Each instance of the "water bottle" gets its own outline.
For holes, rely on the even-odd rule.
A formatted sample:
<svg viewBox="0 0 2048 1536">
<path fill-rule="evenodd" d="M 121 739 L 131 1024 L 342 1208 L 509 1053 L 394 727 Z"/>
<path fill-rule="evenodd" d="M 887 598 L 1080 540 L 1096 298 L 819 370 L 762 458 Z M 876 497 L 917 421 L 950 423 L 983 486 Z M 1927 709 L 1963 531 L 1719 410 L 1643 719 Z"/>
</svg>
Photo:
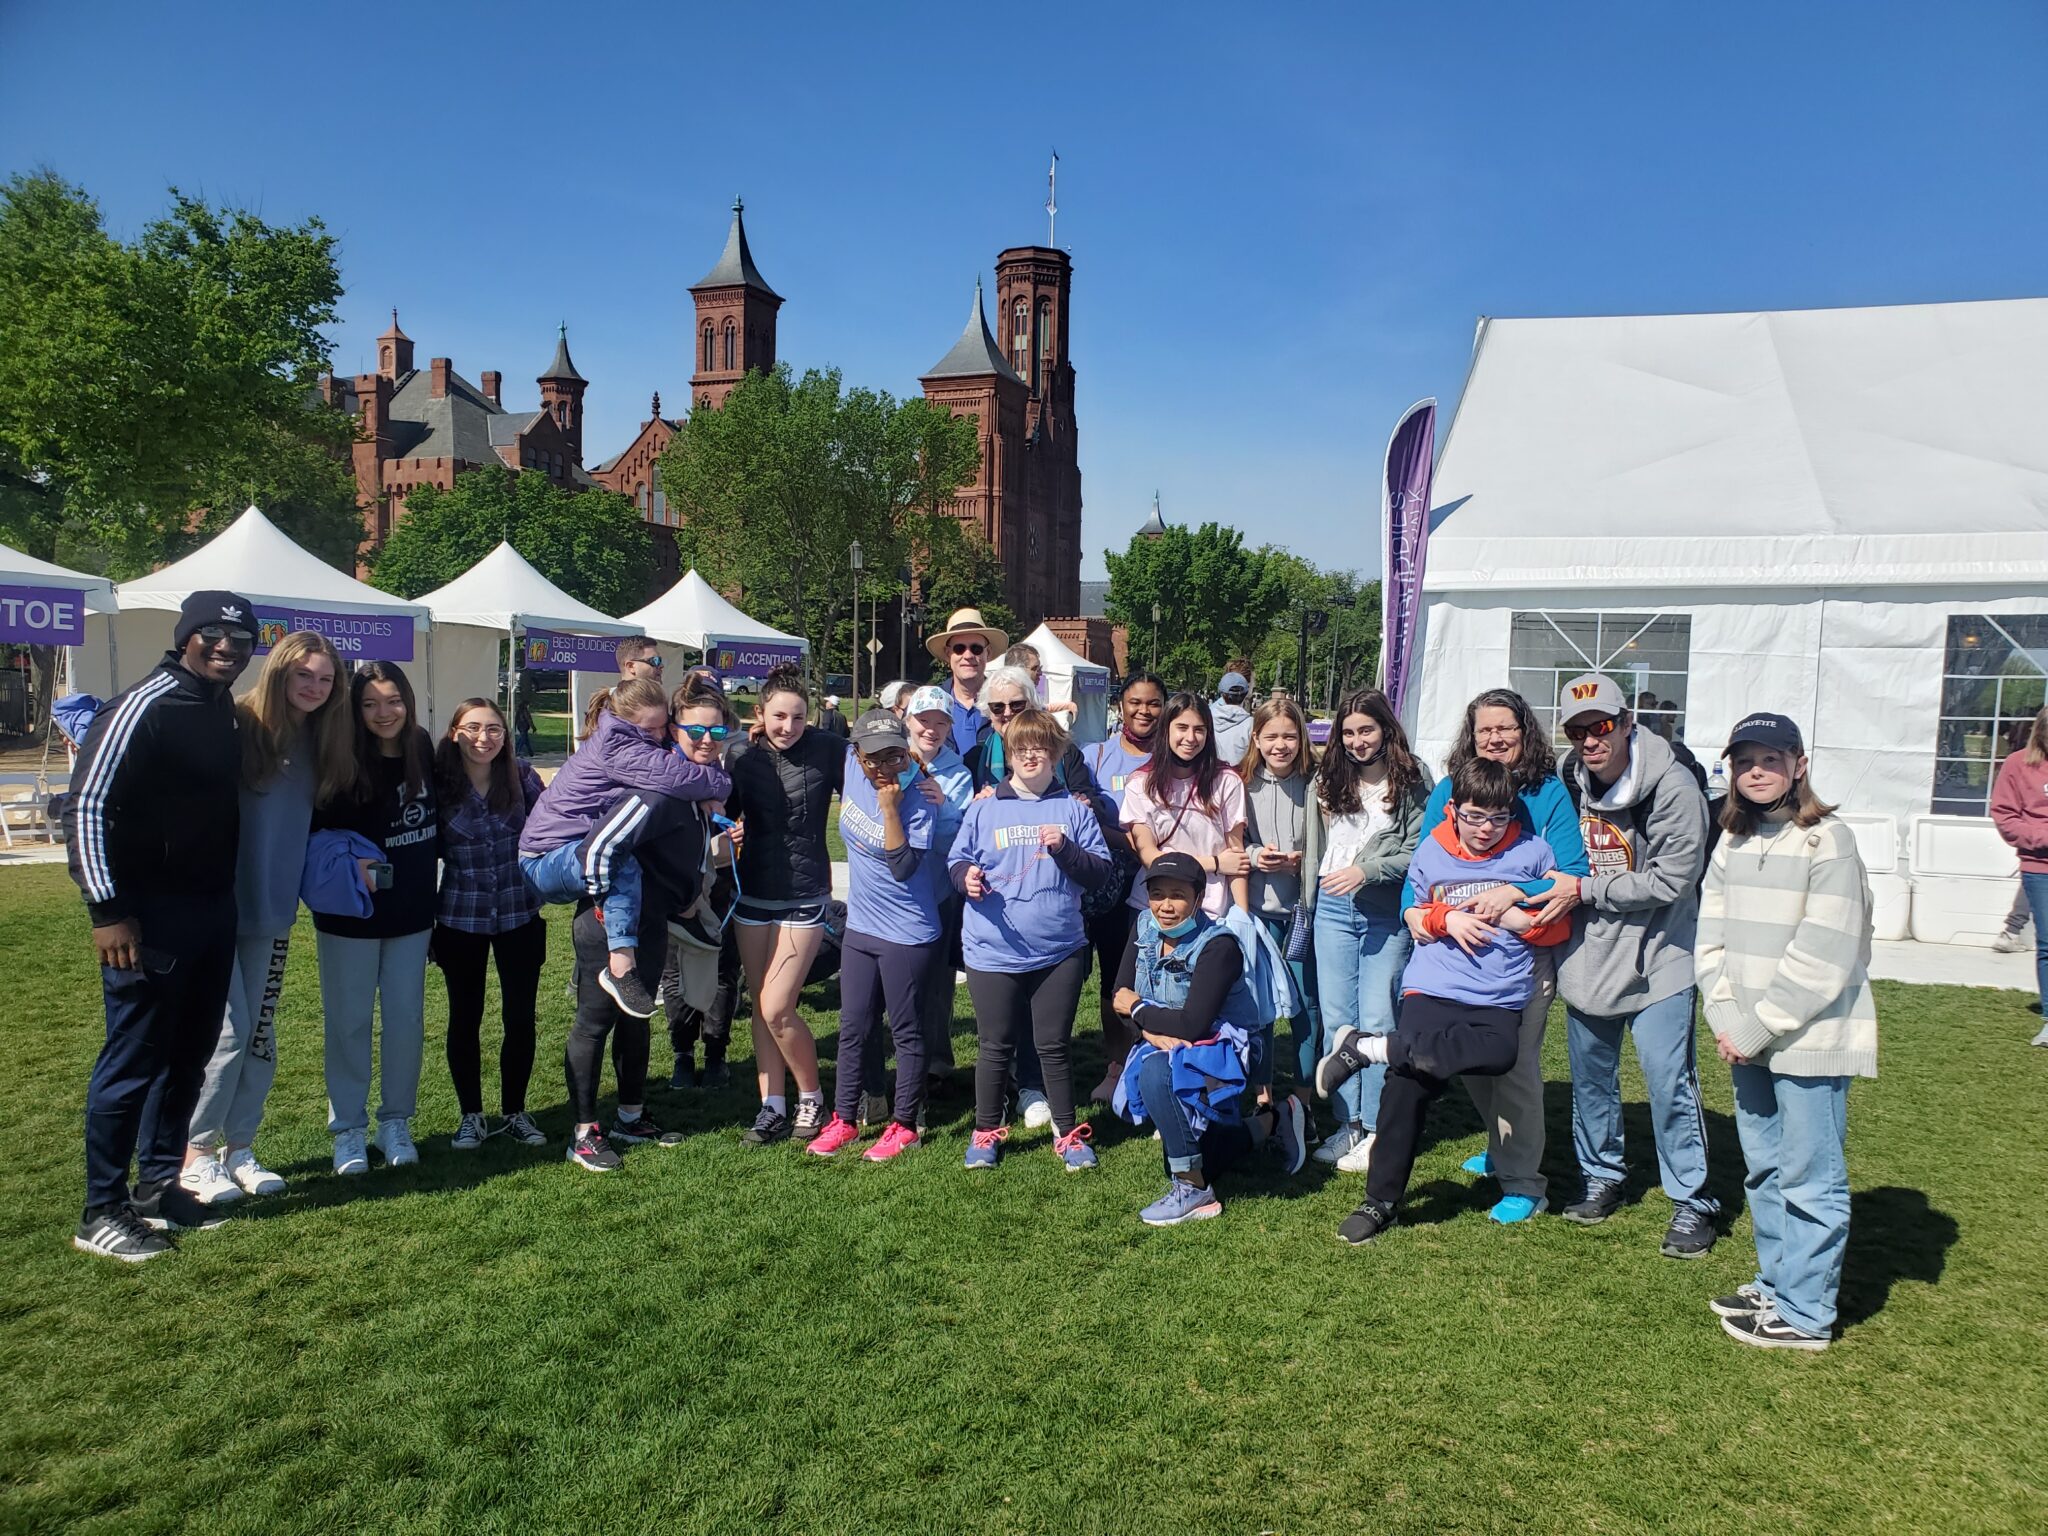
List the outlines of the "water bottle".
<svg viewBox="0 0 2048 1536">
<path fill-rule="evenodd" d="M 1728 791 L 1725 759 L 1716 759 L 1708 777 L 1707 794 L 1711 802 L 1724 799 Z"/>
</svg>

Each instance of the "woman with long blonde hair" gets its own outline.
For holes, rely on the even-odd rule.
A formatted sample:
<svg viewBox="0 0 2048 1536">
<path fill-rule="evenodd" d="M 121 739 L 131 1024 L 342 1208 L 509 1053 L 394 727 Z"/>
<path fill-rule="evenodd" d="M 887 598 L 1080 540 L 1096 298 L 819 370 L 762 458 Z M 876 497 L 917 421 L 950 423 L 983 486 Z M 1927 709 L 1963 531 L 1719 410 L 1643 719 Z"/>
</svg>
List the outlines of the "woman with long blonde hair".
<svg viewBox="0 0 2048 1536">
<path fill-rule="evenodd" d="M 355 765 L 339 655 L 327 637 L 308 630 L 289 633 L 273 648 L 251 693 L 236 704 L 243 753 L 236 891 L 238 917 L 235 966 L 231 975 L 225 1025 L 206 1072 L 189 1131 L 183 1186 L 206 1204 L 222 1204 L 250 1195 L 282 1193 L 285 1181 L 256 1161 L 252 1144 L 276 1070 L 275 1024 L 315 802 L 346 792 L 354 783 Z"/>
</svg>

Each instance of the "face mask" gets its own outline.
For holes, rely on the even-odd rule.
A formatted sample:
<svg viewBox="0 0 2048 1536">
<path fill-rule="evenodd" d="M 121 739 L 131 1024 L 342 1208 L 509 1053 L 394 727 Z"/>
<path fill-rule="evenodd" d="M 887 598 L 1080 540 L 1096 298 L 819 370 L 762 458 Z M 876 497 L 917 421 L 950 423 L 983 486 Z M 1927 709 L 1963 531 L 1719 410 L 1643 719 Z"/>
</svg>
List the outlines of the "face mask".
<svg viewBox="0 0 2048 1536">
<path fill-rule="evenodd" d="M 1182 922 L 1172 927 L 1160 927 L 1162 937 L 1174 940 L 1182 939 L 1195 930 L 1199 913 L 1193 912 Z"/>
</svg>

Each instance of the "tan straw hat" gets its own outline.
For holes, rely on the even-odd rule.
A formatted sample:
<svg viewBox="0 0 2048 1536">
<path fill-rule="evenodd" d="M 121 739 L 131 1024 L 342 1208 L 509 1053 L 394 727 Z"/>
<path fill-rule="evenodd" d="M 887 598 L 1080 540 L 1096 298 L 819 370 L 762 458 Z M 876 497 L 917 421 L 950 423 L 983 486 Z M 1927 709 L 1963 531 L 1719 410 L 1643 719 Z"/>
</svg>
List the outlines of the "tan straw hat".
<svg viewBox="0 0 2048 1536">
<path fill-rule="evenodd" d="M 974 607 L 966 607 L 955 611 L 950 617 L 944 629 L 928 638 L 927 646 L 934 658 L 943 662 L 948 660 L 948 647 L 954 639 L 978 634 L 985 642 L 992 657 L 1009 649 L 1009 639 L 1006 633 L 986 624 L 979 609 Z"/>
</svg>

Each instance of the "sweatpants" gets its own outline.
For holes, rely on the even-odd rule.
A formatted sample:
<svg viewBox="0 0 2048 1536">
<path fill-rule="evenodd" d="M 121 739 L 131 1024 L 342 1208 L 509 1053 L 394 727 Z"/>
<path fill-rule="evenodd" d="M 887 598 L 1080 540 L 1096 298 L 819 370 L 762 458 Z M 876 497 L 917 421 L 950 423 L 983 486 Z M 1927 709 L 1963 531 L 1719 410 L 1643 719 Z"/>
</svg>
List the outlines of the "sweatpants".
<svg viewBox="0 0 2048 1536">
<path fill-rule="evenodd" d="M 610 1036 L 619 1103 L 644 1105 L 650 1045 L 649 1020 L 624 1013 L 597 982 L 606 967 L 609 938 L 593 908 L 587 903 L 579 908 L 572 923 L 573 946 L 577 961 L 576 1012 L 566 1044 L 564 1062 L 568 1095 L 577 1125 L 598 1122 L 598 1093 L 607 1040 Z M 637 974 L 650 991 L 657 985 L 665 951 L 666 916 L 644 913 L 635 948 Z"/>
<path fill-rule="evenodd" d="M 1027 1032 L 1036 1047 L 1055 1129 L 1063 1135 L 1072 1131 L 1075 1123 L 1070 1054 L 1071 1035 L 1080 992 L 1088 973 L 1090 953 L 1085 945 L 1052 966 L 1016 973 L 967 969 L 968 983 L 976 1014 L 979 1050 L 976 1068 L 976 1129 L 988 1131 L 1001 1125 L 1016 1037 Z"/>
<path fill-rule="evenodd" d="M 1497 1077 L 1466 1076 L 1463 1083 L 1488 1133 L 1488 1152 L 1502 1193 L 1544 1199 L 1548 1183 L 1540 1168 L 1545 1148 L 1544 1081 L 1541 1055 L 1549 1011 L 1555 996 L 1555 966 L 1552 948 L 1534 945 L 1530 951 L 1534 965 L 1534 991 L 1519 1020 L 1517 1058 L 1508 1072 Z"/>
<path fill-rule="evenodd" d="M 709 1010 L 700 1010 L 684 1002 L 681 972 L 681 945 L 671 939 L 661 979 L 670 1043 L 678 1062 L 688 1062 L 700 1037 L 704 1045 L 704 1063 L 707 1068 L 726 1060 L 742 977 L 742 968 L 733 924 L 728 923 L 722 936 L 717 964 L 718 984 Z"/>
<path fill-rule="evenodd" d="M 1388 1040 L 1388 1061 L 1379 1107 L 1377 1134 L 1367 1175 L 1366 1192 L 1370 1198 L 1391 1205 L 1407 1191 L 1428 1106 L 1454 1078 L 1461 1075 L 1498 1076 L 1510 1070 L 1516 1059 L 1521 1012 L 1515 1009 L 1478 1007 L 1411 992 L 1402 999 L 1397 1027 Z"/>
<path fill-rule="evenodd" d="M 892 1118 L 914 1130 L 925 1089 L 926 1067 L 924 1040 L 919 1013 L 919 993 L 928 965 L 942 960 L 931 945 L 902 945 L 848 928 L 843 938 L 840 974 L 841 1007 L 834 1109 L 841 1119 L 858 1124 L 863 1091 L 879 1091 L 882 1077 L 868 1075 L 873 1058 L 881 1053 L 867 1048 L 882 1032 L 876 1027 L 886 1004 L 887 1030 L 894 1043 L 897 1069 Z"/>
<path fill-rule="evenodd" d="M 86 1216 L 119 1206 L 130 1200 L 129 1170 L 133 1160 L 142 1183 L 169 1182 L 180 1175 L 194 1106 L 221 1030 L 235 953 L 234 904 L 225 892 L 215 898 L 148 904 L 135 915 L 141 943 L 172 962 L 166 971 L 102 969 L 106 1037 L 89 1079 L 85 1110 Z"/>
<path fill-rule="evenodd" d="M 373 1036 L 380 1091 L 376 1121 L 409 1120 L 416 1110 L 424 1047 L 424 987 L 431 928 L 385 939 L 345 937 L 322 932 L 317 937 L 323 1010 L 325 1015 L 324 1050 L 330 1133 L 369 1128 L 368 1096 L 373 1062 Z"/>
<path fill-rule="evenodd" d="M 503 1036 L 500 1052 L 500 1109 L 505 1116 L 524 1111 L 536 1049 L 536 1010 L 539 979 L 546 957 L 546 924 L 537 916 L 519 927 L 494 935 L 477 934 L 436 924 L 432 953 L 442 972 L 450 1007 L 446 1055 L 461 1114 L 482 1114 L 481 1033 L 487 998 L 487 963 L 495 958 L 501 1001 Z"/>
<path fill-rule="evenodd" d="M 218 1152 L 223 1146 L 252 1146 L 276 1072 L 275 1017 L 286 968 L 290 941 L 288 932 L 274 937 L 242 936 L 235 940 L 235 961 L 229 979 L 224 1028 L 207 1066 L 188 1134 L 191 1145 Z"/>
</svg>

